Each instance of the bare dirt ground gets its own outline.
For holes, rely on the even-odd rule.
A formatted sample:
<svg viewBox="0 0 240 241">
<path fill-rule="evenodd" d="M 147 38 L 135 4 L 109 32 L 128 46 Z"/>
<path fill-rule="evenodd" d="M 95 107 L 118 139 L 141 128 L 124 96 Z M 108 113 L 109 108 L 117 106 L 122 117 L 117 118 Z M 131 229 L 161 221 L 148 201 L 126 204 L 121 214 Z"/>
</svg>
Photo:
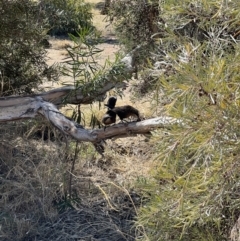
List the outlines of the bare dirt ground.
<svg viewBox="0 0 240 241">
<path fill-rule="evenodd" d="M 113 62 L 115 58 L 115 54 L 121 49 L 121 47 L 118 42 L 117 38 L 114 32 L 114 28 L 109 22 L 106 15 L 101 15 L 101 10 L 104 5 L 104 1 L 94 0 L 85 1 L 91 3 L 93 6 L 93 23 L 96 28 L 100 32 L 104 42 L 96 46 L 103 51 L 98 55 L 96 59 L 100 65 L 104 65 L 104 64 L 107 59 Z M 66 57 L 67 53 L 65 47 L 72 44 L 71 40 L 65 39 L 60 39 L 52 38 L 50 40 L 51 46 L 48 50 L 48 64 L 51 65 L 55 63 L 62 63 Z M 129 82 L 129 88 L 126 89 L 125 94 L 123 99 L 118 98 L 118 105 L 124 105 L 129 104 L 141 109 L 144 111 L 143 116 L 149 116 L 153 113 L 149 113 L 149 109 L 150 105 L 146 100 L 139 100 L 136 102 L 131 96 L 130 91 L 132 87 L 133 82 Z M 44 84 L 44 86 L 49 88 L 58 87 L 62 85 L 62 83 L 66 83 L 70 84 L 72 83 L 72 79 L 68 77 L 63 77 L 63 75 L 58 83 L 50 84 Z"/>
<path fill-rule="evenodd" d="M 105 61 L 108 59 L 113 62 L 115 58 L 115 53 L 117 53 L 120 49 L 118 42 L 114 33 L 113 27 L 111 25 L 107 20 L 106 16 L 101 14 L 101 9 L 105 3 L 102 1 L 94 0 L 87 1 L 93 5 L 93 23 L 96 28 L 100 32 L 104 42 L 96 46 L 103 51 L 96 57 L 96 59 L 100 65 L 104 65 Z M 71 46 L 72 42 L 67 39 L 63 39 L 51 38 L 50 40 L 51 46 L 48 50 L 48 64 L 51 65 L 57 63 L 62 63 L 66 57 L 67 53 L 65 47 L 69 45 Z M 59 83 L 60 86 L 63 82 L 71 84 L 71 78 L 61 77 Z"/>
</svg>

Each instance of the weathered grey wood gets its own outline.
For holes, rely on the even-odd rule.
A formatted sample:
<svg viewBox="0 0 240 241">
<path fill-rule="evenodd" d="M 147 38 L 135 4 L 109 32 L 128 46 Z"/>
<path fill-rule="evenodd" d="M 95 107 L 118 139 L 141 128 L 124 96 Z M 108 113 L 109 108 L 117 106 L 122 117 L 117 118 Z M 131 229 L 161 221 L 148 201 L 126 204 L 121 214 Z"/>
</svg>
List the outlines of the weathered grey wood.
<svg viewBox="0 0 240 241">
<path fill-rule="evenodd" d="M 114 88 L 124 88 L 128 87 L 126 82 L 116 83 L 112 82 L 114 83 L 107 83 L 104 87 L 100 87 L 98 91 L 97 91 L 93 94 L 89 96 L 84 96 L 82 93 L 81 89 L 75 90 L 74 86 L 67 86 L 54 89 L 37 95 L 19 96 L 13 96 L 1 97 L 0 99 L 0 110 L 2 109 L 1 108 L 12 107 L 18 105 L 22 105 L 28 103 L 29 103 L 36 97 L 40 97 L 44 100 L 52 103 L 58 106 L 58 105 L 69 104 L 90 104 L 94 102 L 99 100 L 99 101 L 103 100 L 106 94 L 106 92 Z"/>
<path fill-rule="evenodd" d="M 146 134 L 153 130 L 157 128 L 170 126 L 177 121 L 172 118 L 166 117 L 160 117 L 146 120 L 139 122 L 135 122 L 121 123 L 105 128 L 90 130 L 85 129 L 74 122 L 70 120 L 66 117 L 58 110 L 56 106 L 49 102 L 44 101 L 41 97 L 29 98 L 25 102 L 23 101 L 19 103 L 13 103 L 5 108 L 1 107 L 0 118 L 0 122 L 4 122 L 18 120 L 28 118 L 34 118 L 39 114 L 43 116 L 58 129 L 77 140 L 81 141 L 92 142 L 98 142 L 106 139 L 123 137 L 130 136 L 138 134 Z"/>
</svg>

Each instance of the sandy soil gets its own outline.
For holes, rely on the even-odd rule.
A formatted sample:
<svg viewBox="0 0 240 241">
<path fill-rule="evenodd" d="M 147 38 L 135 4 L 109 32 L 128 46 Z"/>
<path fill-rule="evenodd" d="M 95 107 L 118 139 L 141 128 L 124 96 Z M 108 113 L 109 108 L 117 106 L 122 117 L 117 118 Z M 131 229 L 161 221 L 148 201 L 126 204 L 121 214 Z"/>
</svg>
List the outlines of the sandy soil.
<svg viewBox="0 0 240 241">
<path fill-rule="evenodd" d="M 102 15 L 100 10 L 103 5 L 104 1 L 94 0 L 90 0 L 85 2 L 90 2 L 93 6 L 93 24 L 102 35 L 103 43 L 96 46 L 103 51 L 96 57 L 96 59 L 100 65 L 104 65 L 107 58 L 111 61 L 114 61 L 115 57 L 115 53 L 119 52 L 120 47 L 117 40 L 111 25 L 107 20 L 105 15 Z M 48 59 L 47 63 L 50 65 L 61 63 L 63 62 L 67 55 L 65 48 L 69 45 L 71 46 L 72 42 L 67 39 L 63 39 L 51 38 L 50 41 L 51 47 L 47 50 L 48 54 Z M 62 83 L 67 83 L 71 84 L 72 81 L 71 78 L 61 77 L 59 83 L 49 84 L 43 85 L 46 87 L 55 87 L 58 85 L 62 85 Z"/>
<path fill-rule="evenodd" d="M 44 142 L 28 136 L 45 127 L 44 123 L 39 122 L 39 127 L 33 122 L 34 127 L 25 134 L 25 128 L 17 123 L 6 123 L 1 126 L 1 139 L 6 140 L 0 143 L 0 153 L 5 153 L 0 158 L 1 180 L 1 191 L 0 206 L 6 205 L 3 214 L 3 220 L 0 224 L 1 237 L 6 234 L 5 241 L 14 240 L 40 240 L 44 241 L 55 240 L 86 240 L 104 240 L 135 241 L 136 232 L 133 224 L 139 207 L 142 201 L 137 192 L 136 182 L 141 182 L 148 174 L 153 153 L 150 141 L 143 136 L 132 137 L 113 140 L 107 140 L 105 158 L 100 156 L 89 143 L 80 143 L 80 152 L 76 161 L 72 177 L 72 191 L 75 191 L 80 199 L 70 199 L 75 208 L 66 207 L 66 212 L 58 212 L 53 206 L 54 201 L 59 208 L 63 204 L 70 204 L 61 195 L 61 191 L 67 183 L 65 179 L 66 168 L 70 167 L 73 163 L 74 153 L 67 155 L 64 142 Z M 111 26 L 107 26 L 108 23 L 104 21 L 105 16 L 101 15 L 99 8 L 103 2 L 91 0 L 92 3 L 96 3 L 98 7 L 94 9 L 94 23 L 103 34 L 106 41 L 98 46 L 103 49 L 97 60 L 102 65 L 107 58 L 113 61 L 114 55 L 120 48 L 113 33 Z M 49 65 L 62 62 L 66 56 L 65 46 L 72 44 L 69 40 L 51 39 L 52 48 L 48 49 Z M 141 103 L 132 103 L 128 89 L 123 100 L 119 98 L 118 105 L 125 104 L 132 104 L 142 112 L 144 108 Z M 71 83 L 71 79 L 62 78 L 59 84 L 54 83 L 50 88 L 61 86 L 64 81 Z M 87 106 L 86 109 L 93 109 L 98 114 L 106 108 L 99 110 L 96 106 Z M 30 138 L 15 138 L 19 133 L 24 134 Z M 88 115 L 90 111 L 83 114 Z M 73 148 L 71 144 L 69 151 Z"/>
</svg>

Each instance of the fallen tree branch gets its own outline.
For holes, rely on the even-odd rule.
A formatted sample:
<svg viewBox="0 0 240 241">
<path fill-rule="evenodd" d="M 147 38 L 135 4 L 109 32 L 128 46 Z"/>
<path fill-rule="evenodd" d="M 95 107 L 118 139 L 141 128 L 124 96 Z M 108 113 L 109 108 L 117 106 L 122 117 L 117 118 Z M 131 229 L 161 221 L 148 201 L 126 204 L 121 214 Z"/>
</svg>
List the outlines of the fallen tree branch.
<svg viewBox="0 0 240 241">
<path fill-rule="evenodd" d="M 0 122 L 6 122 L 10 121 L 23 119 L 28 118 L 34 118 L 39 114 L 43 116 L 51 123 L 57 128 L 64 133 L 70 136 L 79 141 L 97 143 L 107 139 L 131 136 L 138 134 L 146 134 L 155 129 L 161 127 L 167 127 L 171 125 L 177 121 L 173 118 L 167 117 L 160 117 L 146 120 L 139 122 L 133 122 L 121 123 L 105 128 L 90 130 L 85 129 L 81 126 L 66 117 L 58 110 L 56 106 L 49 102 L 44 101 L 40 96 L 33 98 L 27 97 L 29 98 L 25 103 L 21 103 L 21 105 L 15 105 L 6 107 L 1 109 L 0 116 Z"/>
</svg>

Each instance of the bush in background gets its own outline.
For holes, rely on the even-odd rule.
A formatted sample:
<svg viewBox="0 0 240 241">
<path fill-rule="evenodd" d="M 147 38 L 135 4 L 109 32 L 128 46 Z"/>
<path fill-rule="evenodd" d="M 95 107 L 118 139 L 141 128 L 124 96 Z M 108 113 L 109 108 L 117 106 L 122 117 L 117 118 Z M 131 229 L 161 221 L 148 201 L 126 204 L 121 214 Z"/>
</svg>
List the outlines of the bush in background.
<svg viewBox="0 0 240 241">
<path fill-rule="evenodd" d="M 54 34 L 61 34 L 76 33 L 79 29 L 87 27 L 92 28 L 91 20 L 92 16 L 90 12 L 90 5 L 81 1 L 73 0 L 69 1 L 61 0 L 42 1 L 38 2 L 29 0 L 5 0 L 0 0 L 0 11 L 1 15 L 0 24 L 2 26 L 0 36 L 1 43 L 0 46 L 0 77 L 1 81 L 0 92 L 0 96 L 16 94 L 29 94 L 34 92 L 39 89 L 39 85 L 46 81 L 56 81 L 58 78 L 58 73 L 55 67 L 49 67 L 46 62 L 47 53 L 45 49 L 47 41 L 47 33 Z"/>
<path fill-rule="evenodd" d="M 46 52 L 43 45 L 43 41 L 46 37 L 46 32 L 43 25 L 38 22 L 39 16 L 36 10 L 36 3 L 32 1 L 28 0 L 19 1 L 15 0 L 0 0 L 0 10 L 1 16 L 0 23 L 1 27 L 0 38 L 0 78 L 1 82 L 0 89 L 0 96 L 15 94 L 31 93 L 45 80 L 51 80 L 57 78 L 56 72 L 51 68 L 48 67 L 46 63 Z"/>
<path fill-rule="evenodd" d="M 39 9 L 44 18 L 49 29 L 48 34 L 53 35 L 68 35 L 69 33 L 74 34 L 83 28 L 89 27 L 93 27 L 92 22 L 92 13 L 90 12 L 91 8 L 91 5 L 82 0 L 41 0 L 39 3 Z"/>
<path fill-rule="evenodd" d="M 155 1 L 148 1 L 126 0 L 112 0 L 110 6 L 108 13 L 110 20 L 114 23 L 116 33 L 121 43 L 125 46 L 128 51 L 137 46 L 141 44 L 141 45 L 145 42 L 151 42 L 152 35 L 159 31 L 157 23 L 159 19 L 159 14 L 158 1 L 154 0 Z"/>
</svg>

